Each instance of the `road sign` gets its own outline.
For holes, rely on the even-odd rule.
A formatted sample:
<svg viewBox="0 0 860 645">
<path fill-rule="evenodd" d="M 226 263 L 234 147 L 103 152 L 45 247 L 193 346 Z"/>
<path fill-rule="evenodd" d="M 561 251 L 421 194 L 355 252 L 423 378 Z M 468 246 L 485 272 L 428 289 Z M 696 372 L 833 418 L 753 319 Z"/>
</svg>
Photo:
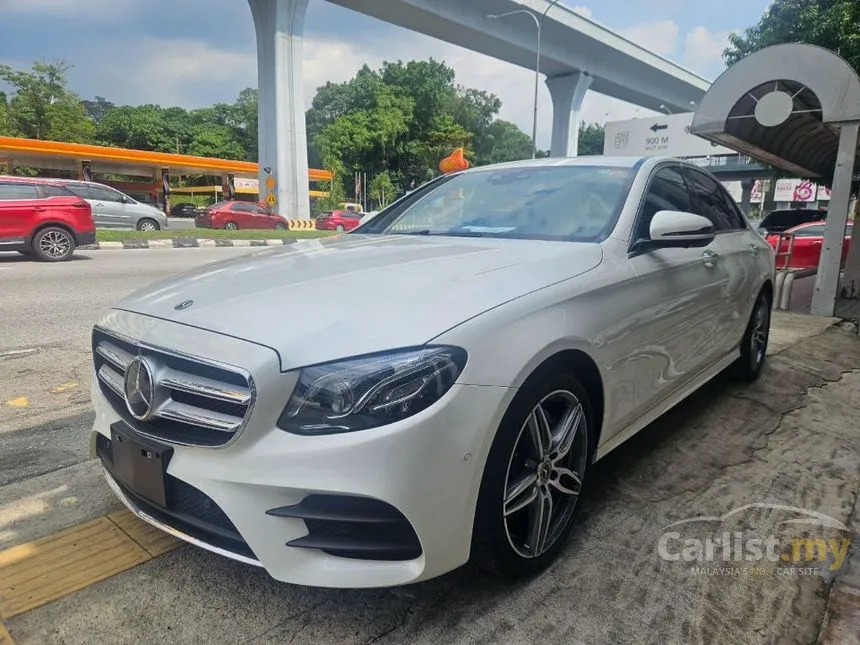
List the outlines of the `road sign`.
<svg viewBox="0 0 860 645">
<path fill-rule="evenodd" d="M 689 133 L 689 127 L 692 123 L 693 113 L 660 115 L 650 118 L 642 118 L 625 121 L 605 123 L 604 155 L 613 156 L 658 156 L 694 157 L 716 155 L 737 154 L 734 150 L 721 146 L 716 146 L 704 139 Z"/>
<path fill-rule="evenodd" d="M 277 198 L 274 192 L 270 192 L 266 198 L 266 202 L 270 207 L 274 207 L 275 206 L 277 202 Z"/>
<path fill-rule="evenodd" d="M 265 182 L 266 186 L 267 187 L 269 191 L 273 191 L 276 185 L 276 181 L 274 177 L 270 175 L 266 178 Z"/>
</svg>

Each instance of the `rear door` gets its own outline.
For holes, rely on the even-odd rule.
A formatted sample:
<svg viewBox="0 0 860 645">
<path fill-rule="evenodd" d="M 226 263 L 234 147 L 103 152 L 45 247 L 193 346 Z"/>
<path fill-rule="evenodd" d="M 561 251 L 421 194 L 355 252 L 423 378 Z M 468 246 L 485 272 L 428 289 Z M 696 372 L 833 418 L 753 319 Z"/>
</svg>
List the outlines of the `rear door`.
<svg viewBox="0 0 860 645">
<path fill-rule="evenodd" d="M 254 219 L 253 212 L 254 205 L 246 202 L 234 202 L 230 208 L 231 214 L 231 219 L 238 225 L 240 229 L 253 229 L 259 227 L 259 221 Z"/>
<path fill-rule="evenodd" d="M 41 207 L 36 185 L 19 182 L 0 182 L 0 252 L 6 247 L 11 248 L 20 246 L 31 233 L 37 209 Z"/>
</svg>

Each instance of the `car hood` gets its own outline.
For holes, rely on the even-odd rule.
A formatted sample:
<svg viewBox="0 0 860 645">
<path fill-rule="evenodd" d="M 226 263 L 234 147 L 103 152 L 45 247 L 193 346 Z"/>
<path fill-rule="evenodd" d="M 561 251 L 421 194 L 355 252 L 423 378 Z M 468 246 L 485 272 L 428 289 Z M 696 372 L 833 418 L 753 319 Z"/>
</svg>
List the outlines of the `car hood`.
<svg viewBox="0 0 860 645">
<path fill-rule="evenodd" d="M 213 264 L 172 278 L 125 297 L 116 308 L 222 333 L 267 346 L 279 353 L 283 370 L 355 355 L 424 344 L 449 329 L 492 308 L 526 294 L 593 269 L 600 263 L 603 254 L 599 244 L 453 237 L 350 235 L 299 241 L 288 246 Z"/>
</svg>

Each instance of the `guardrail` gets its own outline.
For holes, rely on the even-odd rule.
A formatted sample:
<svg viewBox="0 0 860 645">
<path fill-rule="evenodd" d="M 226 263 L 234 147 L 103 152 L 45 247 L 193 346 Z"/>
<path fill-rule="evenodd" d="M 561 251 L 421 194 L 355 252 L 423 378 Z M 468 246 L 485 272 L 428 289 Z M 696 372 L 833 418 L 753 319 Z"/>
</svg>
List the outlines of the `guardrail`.
<svg viewBox="0 0 860 645">
<path fill-rule="evenodd" d="M 811 276 L 817 274 L 817 266 L 816 268 L 800 269 L 784 269 L 778 270 L 775 279 L 773 304 L 776 309 L 784 311 L 790 309 L 791 295 L 794 284 L 797 279 Z"/>
</svg>

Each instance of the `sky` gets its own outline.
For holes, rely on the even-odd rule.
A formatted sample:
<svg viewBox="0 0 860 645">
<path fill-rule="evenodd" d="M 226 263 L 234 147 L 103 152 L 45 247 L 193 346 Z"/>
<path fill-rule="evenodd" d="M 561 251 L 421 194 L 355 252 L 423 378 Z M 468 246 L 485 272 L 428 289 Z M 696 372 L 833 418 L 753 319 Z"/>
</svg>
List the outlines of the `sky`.
<svg viewBox="0 0 860 645">
<path fill-rule="evenodd" d="M 242 88 L 256 85 L 256 53 L 251 12 L 245 0 L 0 0 L 0 62 L 24 69 L 35 60 L 65 59 L 72 64 L 70 87 L 84 98 L 102 96 L 117 104 L 155 103 L 193 108 L 234 100 Z M 365 63 L 375 68 L 385 61 L 434 57 L 448 63 L 457 72 L 457 83 L 497 93 L 503 104 L 499 117 L 515 122 L 526 132 L 531 132 L 533 72 L 350 11 L 321 0 L 310 0 L 306 19 L 303 62 L 305 103 L 309 105 L 316 88 L 328 81 L 346 81 Z M 730 34 L 756 23 L 770 0 L 562 0 L 562 4 L 711 80 L 723 70 L 721 55 Z M 590 91 L 583 104 L 582 118 L 590 123 L 646 116 L 654 113 Z M 538 145 L 549 148 L 551 116 L 549 92 L 540 86 Z"/>
</svg>

